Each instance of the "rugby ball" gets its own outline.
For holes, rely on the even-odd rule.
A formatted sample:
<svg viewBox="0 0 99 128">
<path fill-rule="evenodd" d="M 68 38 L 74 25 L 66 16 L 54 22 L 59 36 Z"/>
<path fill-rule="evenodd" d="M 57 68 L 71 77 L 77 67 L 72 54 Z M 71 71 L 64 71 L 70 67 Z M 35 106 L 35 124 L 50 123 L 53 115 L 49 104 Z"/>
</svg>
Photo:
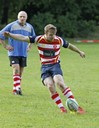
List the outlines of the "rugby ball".
<svg viewBox="0 0 99 128">
<path fill-rule="evenodd" d="M 66 105 L 69 110 L 73 112 L 76 112 L 78 109 L 78 104 L 75 100 L 71 99 L 67 99 L 66 101 Z"/>
</svg>

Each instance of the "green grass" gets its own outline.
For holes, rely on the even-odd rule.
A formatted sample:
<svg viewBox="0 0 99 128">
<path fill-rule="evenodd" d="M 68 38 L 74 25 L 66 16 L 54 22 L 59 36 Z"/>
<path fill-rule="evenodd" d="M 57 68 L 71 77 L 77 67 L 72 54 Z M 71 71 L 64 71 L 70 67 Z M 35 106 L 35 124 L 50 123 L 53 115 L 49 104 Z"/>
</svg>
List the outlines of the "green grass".
<svg viewBox="0 0 99 128">
<path fill-rule="evenodd" d="M 75 44 L 86 53 L 86 58 L 84 59 L 80 58 L 79 55 L 71 51 L 65 49 L 61 49 L 61 64 L 64 74 L 64 78 L 66 83 L 71 89 L 80 105 L 87 111 L 86 114 L 82 115 L 72 114 L 68 112 L 67 114 L 62 114 L 58 108 L 51 99 L 48 90 L 42 84 L 40 77 L 40 63 L 38 53 L 35 45 L 33 48 L 29 53 L 28 60 L 28 66 L 25 70 L 23 76 L 22 84 L 23 96 L 16 96 L 12 94 L 12 69 L 9 65 L 9 61 L 7 55 L 7 51 L 0 46 L 0 128 L 98 128 L 99 126 L 99 44 Z M 64 106 L 65 104 L 65 98 L 60 91 L 60 90 L 57 89 L 58 93 L 59 92 L 62 99 Z"/>
</svg>

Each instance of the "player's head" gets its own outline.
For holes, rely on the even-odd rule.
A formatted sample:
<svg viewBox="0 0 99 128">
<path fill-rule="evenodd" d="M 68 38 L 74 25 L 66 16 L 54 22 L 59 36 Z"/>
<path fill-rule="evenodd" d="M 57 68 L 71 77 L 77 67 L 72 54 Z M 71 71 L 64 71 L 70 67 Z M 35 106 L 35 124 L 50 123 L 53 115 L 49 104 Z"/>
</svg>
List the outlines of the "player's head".
<svg viewBox="0 0 99 128">
<path fill-rule="evenodd" d="M 47 40 L 51 40 L 49 41 L 53 40 L 54 36 L 56 35 L 57 29 L 54 25 L 50 24 L 46 25 L 44 28 L 44 32 L 46 36 Z"/>
<path fill-rule="evenodd" d="M 18 20 L 21 25 L 24 25 L 26 23 L 27 17 L 27 13 L 24 11 L 20 11 L 18 14 Z"/>
<path fill-rule="evenodd" d="M 45 26 L 44 29 L 45 35 L 50 29 L 56 32 L 55 33 L 56 35 L 57 29 L 53 24 L 49 24 Z"/>
</svg>

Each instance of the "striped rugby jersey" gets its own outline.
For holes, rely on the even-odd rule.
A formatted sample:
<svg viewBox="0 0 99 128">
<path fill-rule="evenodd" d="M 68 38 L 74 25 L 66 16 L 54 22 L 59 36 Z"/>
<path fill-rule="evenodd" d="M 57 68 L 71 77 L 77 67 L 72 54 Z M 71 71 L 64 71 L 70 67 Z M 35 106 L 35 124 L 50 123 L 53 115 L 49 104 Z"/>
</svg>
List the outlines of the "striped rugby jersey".
<svg viewBox="0 0 99 128">
<path fill-rule="evenodd" d="M 58 36 L 55 36 L 55 37 L 51 42 L 47 40 L 46 41 L 45 35 L 39 35 L 41 36 L 32 37 L 28 37 L 30 38 L 30 42 L 32 43 L 36 42 L 38 46 L 38 49 L 40 58 L 42 65 L 48 64 L 52 64 L 57 63 L 60 61 L 60 49 L 62 45 L 65 49 L 66 48 L 68 47 L 68 42 L 66 41 L 62 38 Z"/>
</svg>

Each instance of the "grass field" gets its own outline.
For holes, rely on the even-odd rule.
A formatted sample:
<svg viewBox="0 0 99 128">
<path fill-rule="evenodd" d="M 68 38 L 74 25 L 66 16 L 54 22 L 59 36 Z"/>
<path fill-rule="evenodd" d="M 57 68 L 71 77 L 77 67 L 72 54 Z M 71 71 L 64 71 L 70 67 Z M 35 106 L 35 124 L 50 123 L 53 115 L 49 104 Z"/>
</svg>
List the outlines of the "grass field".
<svg viewBox="0 0 99 128">
<path fill-rule="evenodd" d="M 66 83 L 71 89 L 80 105 L 86 110 L 86 114 L 82 115 L 72 114 L 68 111 L 68 113 L 66 114 L 62 114 L 58 108 L 51 99 L 48 90 L 42 84 L 40 77 L 40 63 L 38 53 L 36 47 L 36 46 L 29 52 L 28 61 L 28 66 L 25 70 L 23 76 L 22 84 L 23 96 L 16 96 L 12 94 L 12 70 L 10 66 L 9 65 L 9 61 L 7 55 L 7 51 L 0 46 L 0 128 L 99 128 L 99 75 L 99 44 L 75 44 L 86 53 L 86 58 L 84 59 L 80 58 L 78 54 L 74 53 L 71 51 L 65 49 L 61 49 L 61 64 L 64 74 L 64 78 Z M 64 106 L 66 99 L 58 89 L 56 90 L 59 92 L 62 99 Z"/>
</svg>

